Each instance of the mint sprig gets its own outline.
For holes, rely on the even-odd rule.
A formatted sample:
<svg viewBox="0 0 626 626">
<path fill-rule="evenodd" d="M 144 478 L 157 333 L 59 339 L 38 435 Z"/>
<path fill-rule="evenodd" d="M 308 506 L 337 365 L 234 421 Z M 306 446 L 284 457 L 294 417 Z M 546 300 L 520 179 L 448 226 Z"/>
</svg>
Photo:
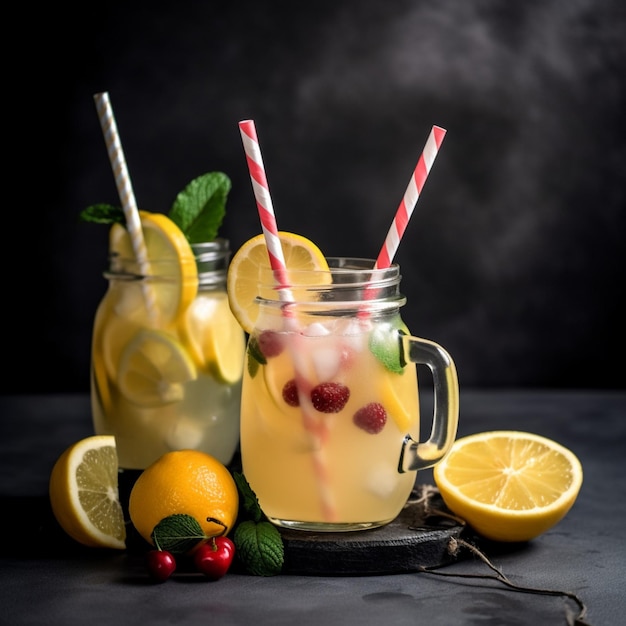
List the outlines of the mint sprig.
<svg viewBox="0 0 626 626">
<path fill-rule="evenodd" d="M 206 173 L 192 180 L 177 196 L 167 215 L 182 231 L 190 244 L 213 241 L 217 236 L 225 215 L 227 198 L 231 188 L 230 178 L 223 172 L 215 171 Z M 79 214 L 79 220 L 86 222 L 112 225 L 114 223 L 126 224 L 125 216 L 121 207 L 103 203 L 99 203 L 88 207 Z"/>
<path fill-rule="evenodd" d="M 161 520 L 155 527 L 152 532 L 151 537 L 156 548 L 160 550 L 166 550 L 174 554 L 182 554 L 186 553 L 190 550 L 200 541 L 207 539 L 198 521 L 192 516 L 185 514 L 174 514 Z"/>
<path fill-rule="evenodd" d="M 181 229 L 191 244 L 215 240 L 225 214 L 226 201 L 231 188 L 231 182 L 226 174 L 219 172 L 213 172 L 203 175 L 191 181 L 184 190 L 179 193 L 168 215 Z"/>
<path fill-rule="evenodd" d="M 255 336 L 251 336 L 247 348 L 247 367 L 251 378 L 255 378 L 260 365 L 265 365 L 267 361 L 262 352 L 258 344 L 257 338 Z"/>
<path fill-rule="evenodd" d="M 236 549 L 236 557 L 248 573 L 259 576 L 272 576 L 280 573 L 284 563 L 284 547 L 281 535 L 276 527 L 268 521 L 259 504 L 257 497 L 243 474 L 234 471 L 233 476 L 239 490 L 241 507 L 242 508 L 240 520 L 235 528 L 233 538 Z"/>
<path fill-rule="evenodd" d="M 99 204 L 91 205 L 82 211 L 79 216 L 80 220 L 86 222 L 104 224 L 111 224 L 116 223 L 125 224 L 125 216 L 122 208 L 108 204 L 101 203 Z"/>
<path fill-rule="evenodd" d="M 250 519 L 241 523 L 236 527 L 233 538 L 236 548 L 236 555 L 244 565 L 247 572 L 253 575 L 262 576 L 271 576 L 279 574 L 282 568 L 284 560 L 284 548 L 280 534 L 276 527 L 268 521 L 255 522 Z"/>
</svg>

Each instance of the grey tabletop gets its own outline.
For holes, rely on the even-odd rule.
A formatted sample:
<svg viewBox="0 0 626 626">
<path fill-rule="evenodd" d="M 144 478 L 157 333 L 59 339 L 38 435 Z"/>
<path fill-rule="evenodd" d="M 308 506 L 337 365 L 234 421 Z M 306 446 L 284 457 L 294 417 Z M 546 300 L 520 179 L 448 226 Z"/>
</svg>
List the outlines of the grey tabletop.
<svg viewBox="0 0 626 626">
<path fill-rule="evenodd" d="M 626 391 L 466 390 L 461 393 L 460 436 L 482 431 L 508 429 L 528 431 L 547 436 L 572 449 L 583 463 L 584 483 L 575 505 L 558 525 L 528 544 L 487 544 L 479 546 L 492 564 L 516 586 L 566 594 L 531 593 L 503 585 L 484 561 L 471 554 L 436 571 L 447 576 L 423 572 L 359 576 L 281 575 L 263 578 L 231 572 L 215 583 L 196 576 L 174 578 L 161 585 L 149 583 L 140 554 L 83 549 L 62 534 L 51 515 L 47 497 L 47 483 L 52 464 L 64 449 L 79 438 L 92 434 L 88 395 L 0 396 L 0 500 L 2 504 L 0 558 L 0 624 L 51 624 L 74 625 L 125 624 L 316 625 L 366 626 L 375 624 L 484 625 L 529 625 L 574 624 L 580 609 L 577 599 L 587 608 L 583 623 L 595 626 L 617 626 L 626 622 L 626 595 L 623 590 L 626 573 L 626 552 L 622 526 L 626 517 Z M 432 472 L 419 473 L 417 484 L 433 485 Z"/>
</svg>

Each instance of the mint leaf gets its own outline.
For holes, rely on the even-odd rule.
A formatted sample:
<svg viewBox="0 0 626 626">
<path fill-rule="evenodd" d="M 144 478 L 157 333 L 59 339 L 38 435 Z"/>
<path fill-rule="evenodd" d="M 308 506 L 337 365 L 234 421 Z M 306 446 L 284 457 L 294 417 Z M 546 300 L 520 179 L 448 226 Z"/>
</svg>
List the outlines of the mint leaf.
<svg viewBox="0 0 626 626">
<path fill-rule="evenodd" d="M 122 208 L 108 204 L 100 203 L 88 207 L 79 214 L 79 220 L 92 223 L 107 224 L 120 223 L 125 225 L 125 216 Z"/>
<path fill-rule="evenodd" d="M 247 365 L 249 374 L 251 378 L 255 377 L 258 371 L 259 365 L 265 365 L 267 362 L 265 357 L 261 351 L 256 336 L 251 336 L 248 343 L 247 356 Z"/>
<path fill-rule="evenodd" d="M 175 554 L 177 553 L 182 554 L 188 552 L 192 548 L 200 541 L 205 539 L 206 537 L 199 523 L 194 517 L 184 514 L 175 514 L 162 519 L 155 527 L 151 535 L 153 541 L 156 547 L 161 550 L 167 550 Z"/>
<path fill-rule="evenodd" d="M 225 213 L 225 207 L 228 194 L 231 188 L 230 178 L 222 172 L 209 172 L 194 179 L 178 194 L 168 215 L 181 229 L 191 244 L 212 241 L 217 237 L 218 230 L 222 223 Z"/>
<path fill-rule="evenodd" d="M 248 520 L 240 524 L 235 530 L 233 540 L 236 547 L 236 554 L 248 573 L 259 576 L 272 576 L 280 573 L 284 562 L 284 548 L 280 534 L 276 527 L 269 522 L 265 521 L 258 523 Z"/>
<path fill-rule="evenodd" d="M 244 475 L 238 472 L 233 472 L 233 476 L 241 497 L 241 502 L 243 507 L 249 518 L 251 518 L 255 523 L 260 521 L 265 517 L 261 509 L 256 495 L 251 488 Z"/>
</svg>

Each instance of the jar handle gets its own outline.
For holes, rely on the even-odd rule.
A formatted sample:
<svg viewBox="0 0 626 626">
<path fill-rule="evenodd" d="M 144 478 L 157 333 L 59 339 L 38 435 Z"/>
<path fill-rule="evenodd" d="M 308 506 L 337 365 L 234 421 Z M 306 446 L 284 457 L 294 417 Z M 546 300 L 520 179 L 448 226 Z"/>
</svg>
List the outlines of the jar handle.
<svg viewBox="0 0 626 626">
<path fill-rule="evenodd" d="M 459 411 L 459 391 L 456 367 L 449 353 L 437 343 L 400 332 L 401 352 L 405 361 L 428 366 L 431 372 L 433 381 L 434 405 L 431 434 L 426 442 L 417 442 L 407 433 L 403 444 L 399 462 L 398 471 L 402 473 L 432 467 L 445 457 L 456 437 Z"/>
</svg>

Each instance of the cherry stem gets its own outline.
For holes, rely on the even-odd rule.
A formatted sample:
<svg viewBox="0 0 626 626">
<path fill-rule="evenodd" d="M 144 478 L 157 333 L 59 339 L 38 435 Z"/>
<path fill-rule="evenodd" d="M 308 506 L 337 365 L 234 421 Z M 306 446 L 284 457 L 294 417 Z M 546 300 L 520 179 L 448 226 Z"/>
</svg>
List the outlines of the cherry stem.
<svg viewBox="0 0 626 626">
<path fill-rule="evenodd" d="M 216 518 L 212 517 L 208 517 L 206 518 L 207 522 L 211 522 L 219 525 L 223 528 L 222 532 L 218 535 L 216 536 L 221 536 L 225 535 L 228 529 L 228 527 L 220 520 Z"/>
</svg>

